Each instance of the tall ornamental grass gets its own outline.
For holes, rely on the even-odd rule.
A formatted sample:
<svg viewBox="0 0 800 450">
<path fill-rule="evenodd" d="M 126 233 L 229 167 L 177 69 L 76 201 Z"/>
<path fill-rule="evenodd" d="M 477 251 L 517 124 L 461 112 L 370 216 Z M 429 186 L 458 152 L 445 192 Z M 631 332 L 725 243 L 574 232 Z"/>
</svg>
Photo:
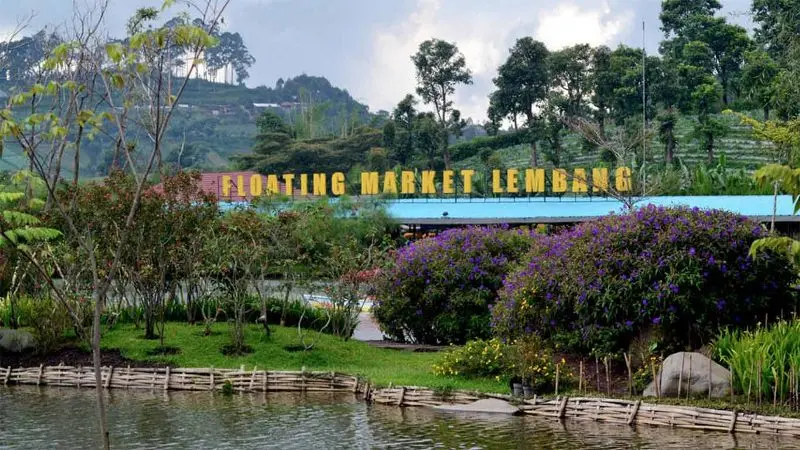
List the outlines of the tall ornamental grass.
<svg viewBox="0 0 800 450">
<path fill-rule="evenodd" d="M 732 371 L 734 391 L 752 398 L 764 398 L 773 401 L 778 400 L 782 402 L 788 399 L 797 400 L 800 378 L 800 320 L 780 321 L 769 328 L 759 327 L 749 331 L 734 329 L 727 329 L 721 332 L 714 346 L 715 356 L 726 366 Z"/>
</svg>

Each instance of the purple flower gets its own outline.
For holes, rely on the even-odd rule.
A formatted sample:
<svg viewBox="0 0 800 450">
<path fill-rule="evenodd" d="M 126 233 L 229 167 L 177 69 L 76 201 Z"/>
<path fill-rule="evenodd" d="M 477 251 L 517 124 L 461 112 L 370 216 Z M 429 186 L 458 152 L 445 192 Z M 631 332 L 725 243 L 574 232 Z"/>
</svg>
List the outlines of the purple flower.
<svg viewBox="0 0 800 450">
<path fill-rule="evenodd" d="M 693 247 L 692 246 L 689 250 L 689 255 L 691 256 L 695 256 L 696 252 L 695 248 Z"/>
<path fill-rule="evenodd" d="M 652 323 L 656 325 L 660 324 L 661 320 L 661 318 L 660 316 L 652 319 Z"/>
</svg>

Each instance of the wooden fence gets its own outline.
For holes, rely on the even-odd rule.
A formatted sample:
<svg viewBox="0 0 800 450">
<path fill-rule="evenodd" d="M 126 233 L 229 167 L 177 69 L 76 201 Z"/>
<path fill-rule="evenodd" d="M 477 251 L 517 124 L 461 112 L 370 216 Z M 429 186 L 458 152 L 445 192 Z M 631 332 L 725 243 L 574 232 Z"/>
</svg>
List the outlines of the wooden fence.
<svg viewBox="0 0 800 450">
<path fill-rule="evenodd" d="M 158 368 L 104 367 L 102 371 L 102 384 L 107 388 L 181 390 L 222 390 L 227 382 L 235 392 L 297 391 L 346 392 L 356 393 L 362 390 L 359 378 L 333 372 L 308 372 L 304 371 L 292 372 L 285 371 L 247 370 L 243 366 L 239 369 L 194 368 L 174 369 L 168 367 Z M 60 365 L 23 368 L 0 368 L 0 380 L 5 384 L 18 384 L 81 387 L 95 387 L 95 374 L 92 367 L 77 367 Z"/>
<path fill-rule="evenodd" d="M 398 406 L 417 406 L 430 407 L 448 404 L 465 404 L 488 397 L 511 400 L 509 396 L 429 389 L 417 387 L 392 387 L 373 390 L 365 381 L 355 377 L 334 372 L 279 371 L 247 370 L 243 366 L 239 369 L 189 368 L 181 369 L 155 368 L 105 367 L 102 372 L 102 383 L 105 388 L 208 391 L 221 390 L 228 383 L 235 392 L 303 391 L 363 393 L 366 400 L 379 404 Z M 520 409 L 525 414 L 556 419 L 574 419 L 626 425 L 641 425 L 733 433 L 754 433 L 800 437 L 800 419 L 786 418 L 712 409 L 644 403 L 639 401 L 583 397 L 558 397 L 550 399 L 533 399 L 522 402 Z M 59 365 L 22 368 L 0 368 L 0 380 L 5 384 L 17 384 L 80 387 L 95 387 L 94 368 Z"/>
<path fill-rule="evenodd" d="M 519 409 L 525 414 L 562 420 L 566 419 L 587 420 L 611 424 L 651 426 L 732 433 L 750 433 L 800 437 L 800 419 L 766 416 L 749 413 L 683 406 L 677 406 L 646 403 L 639 401 L 583 397 L 557 397 L 545 400 L 534 398 L 523 402 Z M 406 388 L 400 387 L 381 389 L 370 392 L 365 395 L 375 403 L 399 406 L 436 406 L 450 404 L 467 404 L 479 399 L 491 397 L 509 400 L 509 396 L 459 392 L 461 391 L 445 392 L 422 388 Z"/>
</svg>

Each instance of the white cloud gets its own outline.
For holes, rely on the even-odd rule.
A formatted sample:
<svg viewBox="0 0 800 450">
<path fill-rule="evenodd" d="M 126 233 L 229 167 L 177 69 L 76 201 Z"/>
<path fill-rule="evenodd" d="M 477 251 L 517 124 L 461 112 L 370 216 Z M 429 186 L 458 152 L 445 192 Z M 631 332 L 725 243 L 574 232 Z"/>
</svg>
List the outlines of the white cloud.
<svg viewBox="0 0 800 450">
<path fill-rule="evenodd" d="M 543 42 L 552 50 L 556 50 L 576 44 L 587 43 L 594 46 L 609 43 L 618 39 L 620 33 L 630 25 L 633 15 L 630 11 L 624 11 L 612 19 L 608 17 L 611 11 L 607 3 L 603 3 L 599 9 L 591 9 L 581 8 L 574 4 L 562 4 L 552 11 L 543 11 L 538 22 L 535 38 Z"/>
<path fill-rule="evenodd" d="M 484 10 L 473 8 L 445 9 L 445 2 L 438 0 L 417 0 L 416 8 L 396 25 L 373 30 L 371 40 L 373 44 L 371 53 L 362 60 L 358 71 L 353 76 L 361 79 L 348 87 L 358 97 L 367 99 L 373 110 L 383 109 L 390 110 L 407 93 L 413 93 L 415 88 L 415 71 L 409 56 L 416 52 L 420 42 L 434 37 L 456 42 L 473 74 L 474 84 L 470 86 L 458 86 L 454 106 L 461 110 L 464 117 L 471 117 L 475 120 L 484 120 L 489 95 L 497 68 L 505 59 L 509 48 L 516 39 L 532 31 L 535 38 L 544 41 L 552 50 L 579 43 L 604 44 L 618 40 L 633 16 L 629 11 L 616 11 L 613 17 L 607 3 L 585 7 L 572 3 L 562 4 L 554 9 L 545 3 L 521 2 L 513 7 L 500 10 L 486 6 Z"/>
</svg>

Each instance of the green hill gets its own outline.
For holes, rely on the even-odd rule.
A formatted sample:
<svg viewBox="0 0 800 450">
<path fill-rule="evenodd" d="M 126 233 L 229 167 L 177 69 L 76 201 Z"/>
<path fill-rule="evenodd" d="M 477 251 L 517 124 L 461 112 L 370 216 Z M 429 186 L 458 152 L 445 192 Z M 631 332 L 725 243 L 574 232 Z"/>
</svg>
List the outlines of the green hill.
<svg viewBox="0 0 800 450">
<path fill-rule="evenodd" d="M 168 131 L 167 148 L 164 157 L 167 162 L 177 163 L 179 158 L 182 166 L 210 170 L 228 168 L 230 155 L 250 152 L 256 132 L 256 118 L 267 108 L 279 113 L 289 124 L 297 120 L 303 110 L 314 109 L 316 122 L 313 137 L 338 136 L 344 128 L 379 120 L 366 106 L 358 102 L 345 90 L 333 86 L 323 77 L 301 75 L 285 81 L 279 80 L 275 87 L 260 86 L 255 88 L 214 83 L 198 79 L 189 82 L 180 101 Z M 109 140 L 100 136 L 92 142 L 85 141 L 82 150 L 81 177 L 104 176 L 112 162 L 113 146 Z M 11 142 L 7 144 L 0 162 L 0 170 L 15 170 L 27 165 L 27 159 Z M 64 176 L 72 176 L 72 157 L 68 152 L 64 158 Z M 15 87 L 0 81 L 0 90 L 14 93 Z M 143 140 L 147 139 L 140 130 L 130 130 L 134 139 Z"/>
<path fill-rule="evenodd" d="M 719 140 L 715 146 L 715 157 L 725 154 L 727 167 L 734 169 L 743 169 L 750 172 L 763 165 L 772 161 L 770 152 L 771 144 L 755 139 L 749 127 L 743 126 L 735 116 L 722 114 L 715 116 L 729 127 L 729 131 L 725 137 Z M 678 144 L 675 155 L 683 164 L 692 167 L 707 163 L 707 154 L 691 135 L 692 128 L 695 118 L 691 116 L 680 116 L 675 131 Z M 562 167 L 591 167 L 600 162 L 600 152 L 596 150 L 585 150 L 581 136 L 573 132 L 566 132 L 563 140 Z M 530 144 L 519 144 L 496 149 L 494 152 L 505 167 L 527 167 L 530 163 Z M 648 161 L 654 164 L 664 164 L 664 146 L 655 136 L 648 144 Z M 487 170 L 479 152 L 466 158 L 458 160 L 454 163 L 454 168 L 474 168 L 480 170 Z M 552 163 L 544 160 L 540 153 L 540 164 L 552 168 Z M 457 145 L 452 148 L 454 156 L 459 156 L 459 146 Z M 493 138 L 482 138 L 489 140 Z"/>
</svg>

